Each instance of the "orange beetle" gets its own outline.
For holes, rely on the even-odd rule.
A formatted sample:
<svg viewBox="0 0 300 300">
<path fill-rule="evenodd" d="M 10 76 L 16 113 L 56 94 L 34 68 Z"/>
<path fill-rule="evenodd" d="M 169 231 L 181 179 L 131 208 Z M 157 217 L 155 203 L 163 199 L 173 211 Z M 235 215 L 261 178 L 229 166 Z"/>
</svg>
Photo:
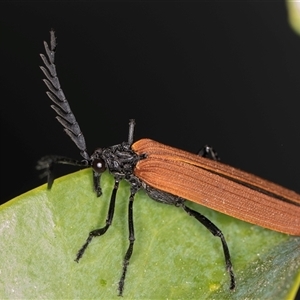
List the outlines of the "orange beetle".
<svg viewBox="0 0 300 300">
<path fill-rule="evenodd" d="M 131 193 L 129 199 L 128 219 L 129 233 L 129 245 L 123 261 L 122 275 L 119 281 L 119 295 L 123 294 L 126 272 L 133 250 L 134 243 L 133 204 L 134 196 L 139 189 L 143 188 L 152 199 L 164 203 L 178 206 L 184 209 L 189 215 L 194 217 L 200 222 L 214 235 L 220 238 L 224 252 L 226 268 L 230 276 L 230 289 L 235 289 L 235 279 L 228 247 L 224 236 L 218 228 L 204 216 L 185 205 L 185 199 L 195 202 L 239 219 L 273 230 L 293 235 L 300 235 L 300 195 L 280 186 L 255 176 L 218 162 L 216 155 L 212 148 L 206 147 L 197 155 L 164 145 L 149 139 L 141 139 L 133 144 L 134 120 L 130 120 L 128 141 L 121 144 L 105 148 L 96 149 L 92 155 L 88 154 L 84 137 L 60 85 L 56 72 L 54 61 L 56 42 L 54 31 L 51 31 L 50 50 L 46 41 L 44 44 L 47 56 L 40 54 L 46 67 L 41 68 L 46 77 L 44 81 L 50 91 L 46 93 L 55 104 L 51 106 L 57 114 L 57 120 L 63 125 L 64 129 L 79 149 L 83 160 L 76 160 L 60 156 L 45 156 L 38 163 L 37 169 L 45 170 L 44 174 L 48 176 L 48 188 L 50 189 L 54 180 L 52 170 L 55 164 L 66 164 L 93 168 L 94 189 L 98 197 L 102 195 L 100 183 L 101 174 L 107 169 L 114 177 L 115 183 L 110 202 L 106 223 L 104 227 L 90 232 L 88 238 L 77 254 L 75 261 L 79 261 L 91 241 L 94 237 L 103 235 L 111 225 L 114 213 L 115 203 L 119 182 L 125 178 L 131 185 Z M 213 159 L 204 158 L 209 154 Z"/>
</svg>

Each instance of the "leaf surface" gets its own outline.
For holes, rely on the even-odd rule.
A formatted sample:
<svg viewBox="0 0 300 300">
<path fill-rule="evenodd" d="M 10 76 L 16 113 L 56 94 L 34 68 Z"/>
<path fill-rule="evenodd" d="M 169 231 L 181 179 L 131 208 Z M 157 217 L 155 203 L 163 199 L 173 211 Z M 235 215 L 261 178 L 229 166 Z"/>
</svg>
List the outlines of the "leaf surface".
<svg viewBox="0 0 300 300">
<path fill-rule="evenodd" d="M 100 198 L 96 197 L 92 189 L 92 179 L 91 170 L 87 169 L 56 179 L 51 192 L 44 185 L 26 193 L 0 206 L 0 242 L 2 257 L 0 261 L 0 299 L 119 299 L 117 288 L 122 269 L 122 260 L 128 246 L 127 210 L 129 193 L 129 185 L 122 181 L 117 195 L 116 208 L 113 223 L 105 235 L 93 239 L 79 263 L 74 262 L 77 252 L 85 241 L 90 231 L 104 226 L 114 179 L 107 173 L 103 174 L 101 181 L 103 194 Z M 293 299 L 299 286 L 300 278 L 300 237 L 289 236 L 258 227 L 216 212 L 196 204 L 187 202 L 188 206 L 202 213 L 218 226 L 223 232 L 230 248 L 237 284 L 235 292 L 229 291 L 229 277 L 225 270 L 224 258 L 220 240 L 212 236 L 209 231 L 179 208 L 153 201 L 141 190 L 136 196 L 134 204 L 135 244 L 125 283 L 123 299 Z"/>
</svg>

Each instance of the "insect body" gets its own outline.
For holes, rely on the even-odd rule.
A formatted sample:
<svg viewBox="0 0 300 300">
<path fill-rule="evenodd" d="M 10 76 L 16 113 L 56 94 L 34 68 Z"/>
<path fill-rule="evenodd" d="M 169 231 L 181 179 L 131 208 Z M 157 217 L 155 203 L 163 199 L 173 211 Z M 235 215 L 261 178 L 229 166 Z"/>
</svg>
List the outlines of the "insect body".
<svg viewBox="0 0 300 300">
<path fill-rule="evenodd" d="M 37 168 L 44 170 L 48 178 L 48 189 L 52 186 L 54 179 L 52 170 L 55 164 L 67 164 L 82 167 L 91 167 L 93 172 L 94 189 L 98 197 L 102 194 L 100 183 L 100 176 L 106 169 L 113 175 L 115 182 L 111 197 L 106 223 L 104 227 L 90 232 L 86 241 L 77 254 L 75 261 L 79 261 L 88 246 L 94 237 L 103 235 L 111 225 L 114 213 L 115 203 L 119 182 L 124 179 L 131 184 L 128 211 L 129 245 L 123 261 L 123 267 L 118 287 L 119 295 L 123 294 L 125 279 L 135 240 L 133 218 L 133 205 L 135 194 L 142 187 L 152 199 L 162 203 L 174 205 L 181 208 L 201 223 L 214 235 L 220 238 L 224 253 L 226 268 L 230 277 L 230 289 L 235 289 L 235 279 L 227 243 L 221 231 L 203 215 L 185 205 L 185 199 L 198 203 L 243 220 L 277 231 L 300 236 L 300 195 L 275 184 L 223 164 L 217 161 L 216 153 L 211 148 L 207 147 L 197 155 L 164 145 L 149 139 L 141 139 L 133 144 L 134 120 L 130 120 L 128 141 L 111 147 L 96 149 L 92 155 L 88 154 L 84 137 L 61 88 L 56 72 L 54 61 L 56 42 L 54 31 L 51 31 L 50 50 L 48 44 L 44 42 L 47 57 L 41 54 L 42 59 L 46 67 L 41 68 L 46 77 L 44 81 L 49 90 L 47 94 L 54 103 L 52 107 L 58 115 L 57 120 L 63 125 L 64 129 L 79 149 L 83 160 L 76 160 L 60 156 L 46 156 L 39 161 Z M 210 154 L 212 159 L 204 158 Z"/>
</svg>

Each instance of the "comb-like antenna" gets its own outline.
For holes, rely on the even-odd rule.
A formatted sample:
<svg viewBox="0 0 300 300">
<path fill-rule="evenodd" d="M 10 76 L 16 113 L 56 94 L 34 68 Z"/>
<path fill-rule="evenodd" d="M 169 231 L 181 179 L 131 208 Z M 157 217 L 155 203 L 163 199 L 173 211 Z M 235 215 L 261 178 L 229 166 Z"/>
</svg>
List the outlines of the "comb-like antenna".
<svg viewBox="0 0 300 300">
<path fill-rule="evenodd" d="M 129 122 L 129 131 L 128 138 L 128 142 L 130 146 L 133 144 L 133 137 L 135 124 L 135 120 L 134 119 L 130 119 Z"/>
<path fill-rule="evenodd" d="M 74 115 L 71 110 L 68 102 L 62 90 L 57 76 L 56 69 L 54 62 L 56 43 L 55 31 L 51 30 L 50 33 L 50 50 L 47 42 L 44 42 L 45 49 L 48 59 L 47 59 L 45 55 L 41 54 L 40 55 L 46 67 L 40 66 L 40 67 L 47 79 L 43 80 L 49 90 L 46 92 L 48 96 L 55 104 L 50 107 L 59 115 L 55 118 L 63 125 L 65 131 L 76 145 L 81 151 L 80 153 L 84 159 L 90 159 L 86 149 L 86 145 L 84 137 Z"/>
</svg>

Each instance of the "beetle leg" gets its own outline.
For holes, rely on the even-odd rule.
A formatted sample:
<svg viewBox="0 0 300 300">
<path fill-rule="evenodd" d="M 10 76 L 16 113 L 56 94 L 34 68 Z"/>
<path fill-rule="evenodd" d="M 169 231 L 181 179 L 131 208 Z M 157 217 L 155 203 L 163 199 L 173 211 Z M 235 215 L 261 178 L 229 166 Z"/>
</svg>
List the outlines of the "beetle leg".
<svg viewBox="0 0 300 300">
<path fill-rule="evenodd" d="M 111 224 L 113 219 L 115 206 L 116 195 L 119 185 L 119 180 L 115 179 L 115 184 L 112 193 L 108 212 L 105 226 L 99 229 L 94 230 L 90 232 L 88 237 L 85 243 L 84 244 L 77 253 L 75 261 L 78 262 L 83 255 L 86 249 L 94 237 L 100 236 L 104 234 L 107 231 Z"/>
<path fill-rule="evenodd" d="M 63 164 L 76 166 L 81 167 L 88 167 L 90 163 L 86 160 L 78 160 L 65 157 L 61 156 L 49 155 L 50 156 L 45 156 L 40 159 L 37 164 L 36 169 L 40 170 L 44 170 L 44 172 L 39 176 L 42 177 L 47 176 L 48 188 L 50 190 L 52 186 L 54 181 L 54 175 L 53 170 L 54 172 L 54 166 L 57 164 Z"/>
<path fill-rule="evenodd" d="M 202 148 L 201 148 L 197 154 L 198 155 L 202 157 L 209 158 L 216 161 L 220 161 L 220 156 L 219 158 L 218 153 L 210 146 L 206 145 Z"/>
<path fill-rule="evenodd" d="M 123 261 L 123 268 L 121 277 L 119 283 L 119 296 L 123 296 L 122 295 L 124 288 L 124 284 L 128 265 L 133 252 L 133 248 L 135 239 L 134 231 L 133 212 L 133 206 L 134 198 L 136 191 L 131 191 L 131 194 L 129 199 L 128 212 L 128 216 L 129 236 L 129 245 Z"/>
<path fill-rule="evenodd" d="M 194 217 L 202 224 L 215 236 L 219 237 L 221 240 L 223 248 L 224 255 L 225 257 L 226 269 L 228 272 L 230 276 L 230 289 L 233 290 L 235 289 L 235 277 L 233 271 L 233 267 L 231 261 L 229 250 L 224 236 L 220 229 L 204 216 L 198 212 L 189 208 L 183 203 L 182 202 L 181 206 L 189 215 Z"/>
</svg>

